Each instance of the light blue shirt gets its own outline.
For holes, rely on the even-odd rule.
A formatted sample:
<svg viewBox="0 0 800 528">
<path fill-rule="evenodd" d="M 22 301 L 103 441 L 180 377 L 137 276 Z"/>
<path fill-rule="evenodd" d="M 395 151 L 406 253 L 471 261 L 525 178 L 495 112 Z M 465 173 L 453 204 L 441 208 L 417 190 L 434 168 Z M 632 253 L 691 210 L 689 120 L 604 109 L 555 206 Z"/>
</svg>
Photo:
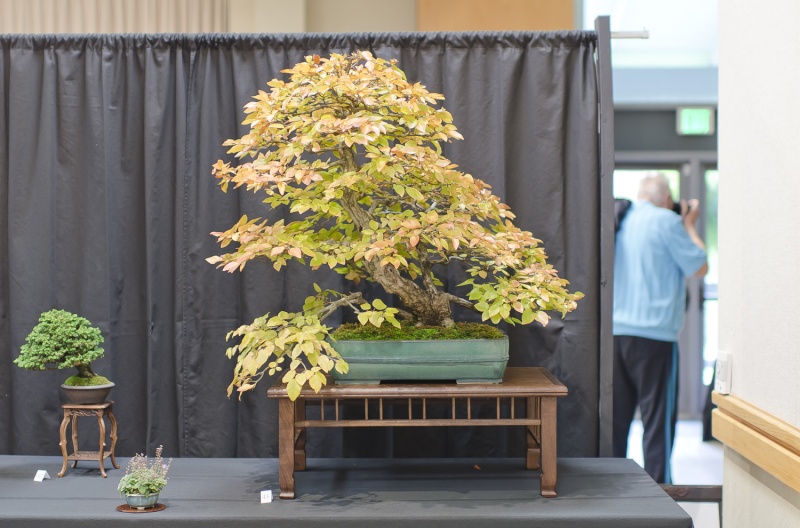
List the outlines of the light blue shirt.
<svg viewBox="0 0 800 528">
<path fill-rule="evenodd" d="M 648 201 L 639 201 L 632 204 L 625 217 L 616 236 L 614 284 L 613 334 L 634 336 L 663 341 L 677 342 L 685 311 L 685 277 L 694 275 L 706 261 L 706 252 L 693 242 L 684 228 L 681 217 L 670 210 L 656 206 Z"/>
</svg>

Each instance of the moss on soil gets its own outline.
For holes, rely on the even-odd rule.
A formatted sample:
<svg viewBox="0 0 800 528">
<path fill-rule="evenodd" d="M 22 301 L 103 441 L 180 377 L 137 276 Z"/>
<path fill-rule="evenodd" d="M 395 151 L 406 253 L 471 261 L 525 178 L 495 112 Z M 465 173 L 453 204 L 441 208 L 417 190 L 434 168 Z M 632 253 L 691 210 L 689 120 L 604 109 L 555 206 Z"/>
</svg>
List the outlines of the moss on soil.
<svg viewBox="0 0 800 528">
<path fill-rule="evenodd" d="M 94 386 L 107 384 L 112 383 L 107 378 L 102 376 L 96 375 L 90 378 L 85 378 L 78 375 L 73 375 L 67 379 L 64 383 L 64 385 L 71 386 Z"/>
<path fill-rule="evenodd" d="M 451 327 L 425 326 L 419 327 L 410 325 L 399 328 L 386 324 L 379 328 L 370 325 L 364 326 L 357 323 L 347 323 L 340 326 L 330 334 L 335 340 L 433 340 L 456 339 L 500 339 L 506 336 L 501 331 L 492 326 L 479 323 L 457 323 Z"/>
</svg>

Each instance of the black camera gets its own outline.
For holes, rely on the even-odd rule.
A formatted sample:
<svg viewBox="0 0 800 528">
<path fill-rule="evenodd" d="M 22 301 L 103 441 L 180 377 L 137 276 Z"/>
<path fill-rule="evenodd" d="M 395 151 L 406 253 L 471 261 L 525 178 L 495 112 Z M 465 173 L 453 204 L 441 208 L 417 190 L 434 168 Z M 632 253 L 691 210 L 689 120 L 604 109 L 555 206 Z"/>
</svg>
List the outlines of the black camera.
<svg viewBox="0 0 800 528">
<path fill-rule="evenodd" d="M 682 205 L 681 201 L 675 201 L 673 205 L 672 210 L 677 214 L 681 216 L 683 212 Z"/>
</svg>

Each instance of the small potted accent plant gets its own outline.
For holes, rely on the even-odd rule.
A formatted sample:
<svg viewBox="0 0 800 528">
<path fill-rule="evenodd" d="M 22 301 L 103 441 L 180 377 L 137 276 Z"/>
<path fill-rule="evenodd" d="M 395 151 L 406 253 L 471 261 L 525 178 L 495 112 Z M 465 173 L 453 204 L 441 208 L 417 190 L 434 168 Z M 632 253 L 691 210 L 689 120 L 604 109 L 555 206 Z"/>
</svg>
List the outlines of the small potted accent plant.
<svg viewBox="0 0 800 528">
<path fill-rule="evenodd" d="M 130 507 L 140 510 L 152 508 L 157 504 L 160 491 L 166 486 L 168 479 L 167 475 L 172 462 L 171 458 L 165 462 L 162 457 L 163 446 L 159 446 L 155 452 L 155 457 L 149 461 L 148 456 L 141 454 L 136 454 L 130 459 L 126 468 L 126 473 L 121 479 L 118 486 L 118 491 Z"/>
<path fill-rule="evenodd" d="M 319 289 L 306 300 L 301 312 L 266 315 L 228 334 L 242 339 L 226 352 L 237 359 L 230 391 L 250 391 L 263 376 L 282 372 L 290 399 L 296 399 L 305 384 L 318 391 L 326 381 L 326 372 L 345 374 L 356 360 L 343 360 L 342 335 L 331 338 L 324 320 L 340 307 L 352 309 L 363 327 L 429 327 L 433 332 L 454 326 L 453 305 L 478 313 L 482 321 L 513 324 L 548 323 L 550 310 L 564 315 L 575 309 L 582 294 L 567 292 L 567 283 L 548 262 L 540 241 L 513 224 L 514 215 L 483 181 L 461 171 L 442 154 L 442 143 L 461 138 L 448 111 L 435 105 L 444 97 L 408 80 L 394 60 L 386 61 L 363 51 L 324 58 L 313 55 L 286 71 L 290 80 L 271 80 L 269 92 L 261 91 L 245 106 L 247 135 L 224 142 L 235 157 L 250 160 L 236 165 L 220 160 L 212 168 L 224 192 L 231 186 L 261 193 L 268 208 L 283 208 L 293 216 L 280 215 L 280 220 L 243 217 L 227 231 L 214 233 L 223 248 L 234 243 L 234 251 L 207 259 L 228 272 L 242 270 L 251 259 L 267 258 L 278 271 L 292 260 L 316 269 L 327 265 L 355 283 L 364 280 L 379 284 L 388 296 L 367 300 L 360 291 L 340 292 Z M 436 275 L 452 265 L 460 265 L 467 277 L 458 290 L 445 291 Z M 447 347 L 437 342 L 420 354 L 450 371 L 449 359 L 437 358 Z M 420 366 L 421 373 L 441 379 L 442 375 L 428 364 Z M 454 374 L 445 377 L 471 381 L 472 374 Z M 492 371 L 489 382 L 503 376 Z M 380 358 L 369 357 L 365 362 L 378 363 Z"/>
<path fill-rule="evenodd" d="M 78 373 L 68 378 L 61 387 L 69 403 L 86 404 L 103 403 L 114 384 L 104 377 L 93 373 L 91 362 L 102 357 L 105 351 L 99 346 L 104 340 L 99 329 L 85 318 L 65 310 L 53 309 L 41 314 L 38 323 L 26 338 L 26 342 L 21 348 L 20 354 L 13 362 L 20 367 L 31 370 L 39 370 L 76 368 Z"/>
</svg>

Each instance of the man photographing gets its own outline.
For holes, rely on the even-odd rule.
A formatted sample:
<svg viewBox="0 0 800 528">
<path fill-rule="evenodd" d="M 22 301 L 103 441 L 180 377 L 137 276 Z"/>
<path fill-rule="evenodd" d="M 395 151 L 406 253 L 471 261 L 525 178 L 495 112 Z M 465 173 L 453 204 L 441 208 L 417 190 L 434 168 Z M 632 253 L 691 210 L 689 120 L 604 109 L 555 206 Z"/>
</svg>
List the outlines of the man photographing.
<svg viewBox="0 0 800 528">
<path fill-rule="evenodd" d="M 616 237 L 614 287 L 613 333 L 614 337 L 613 450 L 614 457 L 626 457 L 629 431 L 637 405 L 640 410 L 644 429 L 643 449 L 646 470 L 658 483 L 671 483 L 670 462 L 677 417 L 678 379 L 678 335 L 683 322 L 686 299 L 685 276 L 703 277 L 708 269 L 704 244 L 694 227 L 700 213 L 698 200 L 690 200 L 680 207 L 681 214 L 676 214 L 667 179 L 662 173 L 647 175 L 640 183 L 638 199 L 628 210 L 619 227 Z"/>
</svg>

